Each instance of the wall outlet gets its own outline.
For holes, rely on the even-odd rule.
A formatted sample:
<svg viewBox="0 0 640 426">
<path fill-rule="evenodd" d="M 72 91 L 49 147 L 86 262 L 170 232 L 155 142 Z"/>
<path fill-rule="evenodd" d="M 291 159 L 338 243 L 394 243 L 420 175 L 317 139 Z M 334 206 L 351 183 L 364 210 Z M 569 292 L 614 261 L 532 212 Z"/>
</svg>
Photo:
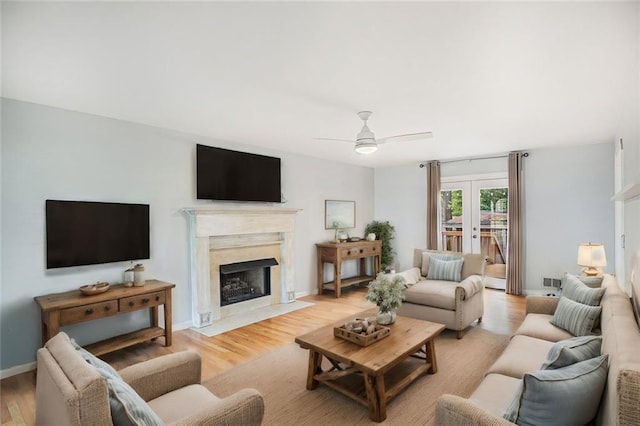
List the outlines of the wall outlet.
<svg viewBox="0 0 640 426">
<path fill-rule="evenodd" d="M 543 286 L 545 287 L 560 288 L 561 284 L 561 279 L 549 278 L 543 278 Z"/>
<path fill-rule="evenodd" d="M 291 291 L 287 293 L 288 299 L 290 301 L 296 300 L 295 299 L 295 291 Z"/>
</svg>

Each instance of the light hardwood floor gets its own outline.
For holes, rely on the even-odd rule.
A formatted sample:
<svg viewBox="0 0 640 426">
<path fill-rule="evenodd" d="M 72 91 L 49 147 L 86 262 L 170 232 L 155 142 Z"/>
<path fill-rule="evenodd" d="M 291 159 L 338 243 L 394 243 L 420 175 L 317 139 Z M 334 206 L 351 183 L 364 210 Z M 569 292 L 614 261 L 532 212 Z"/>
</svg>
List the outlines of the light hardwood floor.
<svg viewBox="0 0 640 426">
<path fill-rule="evenodd" d="M 364 300 L 366 288 L 355 288 L 344 292 L 341 298 L 337 299 L 330 295 L 304 297 L 299 300 L 315 303 L 313 306 L 289 313 L 216 336 L 208 337 L 189 329 L 173 333 L 173 345 L 167 348 L 155 342 L 144 343 L 100 357 L 118 369 L 168 353 L 186 350 L 196 350 L 203 358 L 202 375 L 205 380 L 259 355 L 293 342 L 296 336 L 374 306 Z M 0 397 L 2 406 L 1 417 L 1 425 L 31 425 L 35 423 L 35 372 L 29 372 L 1 380 Z M 512 334 L 524 319 L 525 313 L 525 298 L 507 295 L 501 291 L 486 289 L 485 294 L 485 312 L 482 323 L 473 325 L 501 334 Z"/>
</svg>

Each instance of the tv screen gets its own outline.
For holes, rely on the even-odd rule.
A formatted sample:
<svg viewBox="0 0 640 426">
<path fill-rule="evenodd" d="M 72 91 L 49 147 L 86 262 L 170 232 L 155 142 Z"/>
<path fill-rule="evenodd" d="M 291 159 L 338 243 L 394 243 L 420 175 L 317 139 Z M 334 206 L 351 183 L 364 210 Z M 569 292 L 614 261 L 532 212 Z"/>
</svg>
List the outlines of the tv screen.
<svg viewBox="0 0 640 426">
<path fill-rule="evenodd" d="M 77 201 L 46 200 L 46 252 L 48 269 L 142 259 L 148 259 L 150 255 L 149 230 L 149 205 Z"/>
<path fill-rule="evenodd" d="M 281 163 L 279 158 L 241 152 L 197 144 L 197 199 L 242 201 L 281 202 Z"/>
</svg>

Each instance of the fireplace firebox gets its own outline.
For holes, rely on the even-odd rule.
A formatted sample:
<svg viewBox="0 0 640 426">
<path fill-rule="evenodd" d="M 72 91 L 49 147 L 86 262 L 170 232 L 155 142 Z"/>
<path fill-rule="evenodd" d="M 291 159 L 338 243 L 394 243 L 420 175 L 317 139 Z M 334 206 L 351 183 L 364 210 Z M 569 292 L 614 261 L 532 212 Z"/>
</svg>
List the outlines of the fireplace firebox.
<svg viewBox="0 0 640 426">
<path fill-rule="evenodd" d="M 275 258 L 270 258 L 234 263 L 220 266 L 220 302 L 221 306 L 225 306 L 257 298 L 271 295 L 271 272 L 270 267 L 279 265 Z"/>
</svg>

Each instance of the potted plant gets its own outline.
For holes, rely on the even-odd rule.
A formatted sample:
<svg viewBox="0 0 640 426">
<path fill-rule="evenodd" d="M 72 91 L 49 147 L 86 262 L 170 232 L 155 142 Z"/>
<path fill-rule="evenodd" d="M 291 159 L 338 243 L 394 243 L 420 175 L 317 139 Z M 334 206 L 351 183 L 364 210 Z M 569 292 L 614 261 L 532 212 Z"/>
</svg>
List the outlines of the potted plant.
<svg viewBox="0 0 640 426">
<path fill-rule="evenodd" d="M 382 241 L 381 264 L 382 272 L 393 265 L 393 254 L 391 245 L 391 241 L 393 238 L 393 234 L 395 230 L 394 226 L 387 221 L 382 222 L 380 221 L 373 221 L 366 226 L 365 231 L 365 235 L 372 233 L 376 235 L 376 239 Z"/>
<path fill-rule="evenodd" d="M 366 300 L 375 303 L 379 309 L 376 319 L 378 324 L 386 325 L 395 322 L 396 316 L 396 311 L 400 306 L 404 297 L 403 289 L 405 284 L 404 278 L 397 275 L 393 276 L 388 274 L 380 273 L 369 285 Z"/>
</svg>

